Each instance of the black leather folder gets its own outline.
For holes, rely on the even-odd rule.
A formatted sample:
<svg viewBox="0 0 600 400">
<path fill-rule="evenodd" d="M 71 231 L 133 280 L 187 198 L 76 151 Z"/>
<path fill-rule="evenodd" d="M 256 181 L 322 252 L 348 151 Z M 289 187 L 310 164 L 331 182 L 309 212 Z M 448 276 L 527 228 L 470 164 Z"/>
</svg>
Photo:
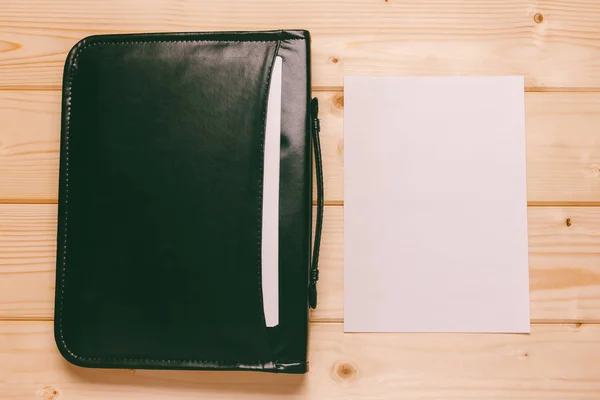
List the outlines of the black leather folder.
<svg viewBox="0 0 600 400">
<path fill-rule="evenodd" d="M 101 35 L 84 38 L 69 53 L 64 71 L 59 196 L 55 337 L 60 352 L 70 362 L 83 367 L 161 369 L 248 370 L 304 374 L 307 370 L 308 307 L 316 307 L 317 262 L 322 216 L 322 174 L 318 141 L 318 105 L 311 97 L 309 32 L 291 31 Z M 279 201 L 279 325 L 267 328 L 261 289 L 261 237 L 264 144 L 269 85 L 276 56 L 282 58 L 282 75 Z M 316 154 L 318 197 L 316 235 L 312 242 L 312 149 Z"/>
</svg>

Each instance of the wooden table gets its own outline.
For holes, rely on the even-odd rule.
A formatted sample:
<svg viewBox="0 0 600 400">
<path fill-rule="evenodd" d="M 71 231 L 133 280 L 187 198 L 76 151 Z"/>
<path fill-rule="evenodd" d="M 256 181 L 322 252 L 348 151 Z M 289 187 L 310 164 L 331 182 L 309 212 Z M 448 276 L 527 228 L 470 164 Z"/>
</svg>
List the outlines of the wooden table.
<svg viewBox="0 0 600 400">
<path fill-rule="evenodd" d="M 0 399 L 354 399 L 487 399 L 600 399 L 600 156 L 600 3 L 596 0 L 301 0 L 206 1 L 192 0 L 1 0 L 0 11 Z M 114 32 L 267 29 L 304 27 L 313 33 L 313 91 L 321 99 L 323 147 L 326 178 L 326 205 L 322 255 L 319 309 L 312 313 L 310 348 L 311 373 L 303 377 L 245 373 L 176 372 L 131 370 L 109 371 L 76 368 L 63 361 L 54 345 L 52 328 L 59 145 L 61 72 L 66 53 L 76 41 L 89 34 Z M 463 75 L 525 75 L 526 85 L 526 109 L 532 334 L 526 335 L 342 334 L 343 302 L 343 98 L 342 81 L 344 74 Z"/>
</svg>

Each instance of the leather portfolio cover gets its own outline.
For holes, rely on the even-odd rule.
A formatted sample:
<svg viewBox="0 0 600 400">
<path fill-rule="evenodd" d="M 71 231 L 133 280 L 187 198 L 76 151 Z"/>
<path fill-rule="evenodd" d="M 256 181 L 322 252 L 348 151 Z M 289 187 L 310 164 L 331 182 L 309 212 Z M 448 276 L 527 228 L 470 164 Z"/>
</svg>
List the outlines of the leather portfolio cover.
<svg viewBox="0 0 600 400">
<path fill-rule="evenodd" d="M 317 108 L 310 91 L 310 40 L 308 31 L 289 31 L 102 35 L 85 38 L 70 51 L 64 71 L 60 170 L 55 335 L 58 347 L 65 358 L 78 366 L 112 368 L 242 370 L 296 373 L 307 372 L 308 307 L 315 307 L 318 248 L 311 257 L 312 205 L 312 146 L 318 144 Z M 278 325 L 267 328 L 262 296 L 261 265 L 264 142 L 269 86 L 274 63 L 279 56 L 282 60 L 279 183 Z M 316 219 L 320 236 L 321 212 Z"/>
</svg>

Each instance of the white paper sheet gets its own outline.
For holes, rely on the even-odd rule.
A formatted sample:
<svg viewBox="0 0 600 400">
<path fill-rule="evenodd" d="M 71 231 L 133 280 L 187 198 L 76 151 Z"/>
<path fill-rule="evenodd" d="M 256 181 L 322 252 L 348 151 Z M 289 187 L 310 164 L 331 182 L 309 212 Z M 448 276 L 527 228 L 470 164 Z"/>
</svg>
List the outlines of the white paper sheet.
<svg viewBox="0 0 600 400">
<path fill-rule="evenodd" d="M 262 279 L 263 305 L 267 328 L 277 326 L 279 321 L 279 232 L 279 195 L 280 161 L 282 80 L 282 58 L 278 56 L 275 60 L 271 77 L 266 118 L 264 153 L 262 238 L 262 263 L 261 267 Z"/>
<path fill-rule="evenodd" d="M 345 249 L 344 324 L 346 332 L 529 332 L 529 302 L 525 135 L 524 122 L 524 79 L 519 77 L 345 77 L 344 143 L 345 187 L 344 199 Z"/>
</svg>

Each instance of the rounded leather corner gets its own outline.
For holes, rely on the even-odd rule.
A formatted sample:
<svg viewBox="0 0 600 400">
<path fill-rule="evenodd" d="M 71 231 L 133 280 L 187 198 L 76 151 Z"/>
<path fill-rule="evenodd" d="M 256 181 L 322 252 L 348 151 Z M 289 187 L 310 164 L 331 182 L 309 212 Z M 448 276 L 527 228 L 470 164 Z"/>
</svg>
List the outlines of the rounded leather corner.
<svg viewBox="0 0 600 400">
<path fill-rule="evenodd" d="M 310 31 L 306 30 L 302 30 L 301 32 L 302 32 L 303 37 L 305 40 L 309 40 L 309 42 L 311 38 Z"/>
<path fill-rule="evenodd" d="M 73 64 L 73 60 L 77 58 L 78 53 L 83 49 L 88 41 L 95 36 L 88 36 L 81 39 L 72 46 L 67 55 L 65 62 L 64 70 L 66 74 Z"/>
<path fill-rule="evenodd" d="M 76 354 L 68 347 L 63 335 L 61 335 L 60 329 L 58 324 L 55 319 L 54 328 L 54 339 L 57 347 L 60 353 L 65 360 L 74 365 L 80 367 L 92 367 L 85 357 L 80 356 Z"/>
<path fill-rule="evenodd" d="M 73 67 L 76 67 L 76 61 L 81 57 L 81 53 L 93 43 L 101 39 L 105 35 L 91 35 L 83 38 L 76 42 L 73 46 L 69 51 L 65 61 L 63 72 L 63 86 L 70 82 L 65 78 L 69 77 L 72 72 Z"/>
</svg>

